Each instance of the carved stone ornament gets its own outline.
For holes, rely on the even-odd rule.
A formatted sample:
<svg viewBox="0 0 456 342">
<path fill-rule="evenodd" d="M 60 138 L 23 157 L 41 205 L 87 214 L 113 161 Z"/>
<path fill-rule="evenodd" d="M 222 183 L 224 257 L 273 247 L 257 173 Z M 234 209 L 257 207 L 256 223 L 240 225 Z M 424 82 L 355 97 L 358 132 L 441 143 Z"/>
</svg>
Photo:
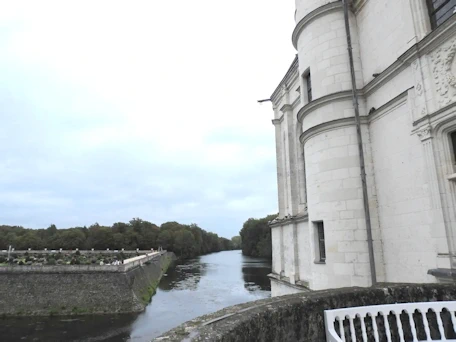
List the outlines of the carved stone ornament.
<svg viewBox="0 0 456 342">
<path fill-rule="evenodd" d="M 417 95 L 420 96 L 423 94 L 423 87 L 421 83 L 419 83 L 421 82 L 417 83 L 416 87 Z"/>
<path fill-rule="evenodd" d="M 428 127 L 425 127 L 419 131 L 417 133 L 422 142 L 423 141 L 424 141 L 431 138 L 432 134 L 432 127 L 430 126 L 426 126 Z"/>
<path fill-rule="evenodd" d="M 287 85 L 283 84 L 285 85 L 282 85 L 281 90 L 281 95 L 282 97 L 285 96 L 288 91 L 288 89 Z"/>
<path fill-rule="evenodd" d="M 433 75 L 436 86 L 436 90 L 439 96 L 439 101 L 440 106 L 444 106 L 456 100 L 456 78 L 453 69 L 456 69 L 455 63 L 456 47 L 456 39 L 445 47 L 438 48 L 431 56 L 431 58 L 433 65 Z"/>
</svg>

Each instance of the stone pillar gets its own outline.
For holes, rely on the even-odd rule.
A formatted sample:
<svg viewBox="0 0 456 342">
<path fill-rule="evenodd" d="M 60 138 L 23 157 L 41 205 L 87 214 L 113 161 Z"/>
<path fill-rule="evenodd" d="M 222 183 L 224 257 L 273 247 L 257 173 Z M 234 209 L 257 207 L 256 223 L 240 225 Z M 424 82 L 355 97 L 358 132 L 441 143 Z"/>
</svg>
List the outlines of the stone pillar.
<svg viewBox="0 0 456 342">
<path fill-rule="evenodd" d="M 294 120 L 293 109 L 291 105 L 284 105 L 280 110 L 284 116 L 284 120 L 286 124 L 287 138 L 287 145 L 283 147 L 287 149 L 288 160 L 286 162 L 288 163 L 287 167 L 288 171 L 287 174 L 288 180 L 287 189 L 289 201 L 289 205 L 288 205 L 290 212 L 286 214 L 296 215 L 298 213 L 299 195 L 298 173 L 296 147 L 297 147 L 296 130 L 296 125 Z"/>
<path fill-rule="evenodd" d="M 285 210 L 286 209 L 285 202 L 285 189 L 284 182 L 285 184 L 283 164 L 284 165 L 282 149 L 283 149 L 282 143 L 281 124 L 282 120 L 278 119 L 271 120 L 275 127 L 276 150 L 277 170 L 278 195 L 279 217 L 282 218 L 286 215 Z"/>
<path fill-rule="evenodd" d="M 437 243 L 437 249 L 438 253 L 445 254 L 449 251 L 450 257 L 451 268 L 455 268 L 456 264 L 454 259 L 455 250 L 453 233 L 451 229 L 446 229 L 445 219 L 444 216 L 442 202 L 440 195 L 441 194 L 438 177 L 436 166 L 436 158 L 433 143 L 432 128 L 430 125 L 423 128 L 417 133 L 422 142 L 425 161 L 425 166 L 429 184 L 429 189 L 432 212 L 432 218 L 433 224 L 431 233 L 432 237 L 440 241 L 446 236 L 447 246 L 440 242 Z"/>
<path fill-rule="evenodd" d="M 283 226 L 280 226 L 280 249 L 281 267 L 280 276 L 282 277 L 285 273 L 285 264 L 284 245 L 284 230 Z"/>
<path fill-rule="evenodd" d="M 294 276 L 293 283 L 294 283 L 299 280 L 300 280 L 299 263 L 299 253 L 298 234 L 298 230 L 297 232 L 298 227 L 297 222 L 293 222 L 293 238 L 294 258 Z"/>
</svg>

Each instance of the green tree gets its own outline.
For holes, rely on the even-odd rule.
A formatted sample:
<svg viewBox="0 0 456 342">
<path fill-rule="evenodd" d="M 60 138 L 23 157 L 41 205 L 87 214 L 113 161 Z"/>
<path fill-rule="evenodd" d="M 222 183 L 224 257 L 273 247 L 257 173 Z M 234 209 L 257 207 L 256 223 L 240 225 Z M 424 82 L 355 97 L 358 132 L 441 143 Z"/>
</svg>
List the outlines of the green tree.
<svg viewBox="0 0 456 342">
<path fill-rule="evenodd" d="M 255 219 L 251 218 L 246 221 L 243 226 L 240 232 L 242 251 L 243 255 L 265 257 L 272 258 L 272 248 L 271 233 L 270 228 L 268 222 L 274 219 L 278 215 L 270 215 L 260 219 Z"/>
<path fill-rule="evenodd" d="M 185 229 L 181 229 L 181 230 L 175 233 L 173 249 L 180 257 L 186 258 L 194 256 L 195 248 L 195 240 L 193 234 L 189 231 Z"/>
<path fill-rule="evenodd" d="M 165 230 L 160 229 L 160 232 L 157 239 L 157 247 L 161 246 L 163 248 L 168 250 L 172 250 L 173 248 L 173 235 L 171 231 Z"/>
<path fill-rule="evenodd" d="M 239 236 L 233 236 L 231 240 L 233 245 L 233 249 L 240 249 L 242 248 L 241 243 L 241 237 Z"/>
</svg>

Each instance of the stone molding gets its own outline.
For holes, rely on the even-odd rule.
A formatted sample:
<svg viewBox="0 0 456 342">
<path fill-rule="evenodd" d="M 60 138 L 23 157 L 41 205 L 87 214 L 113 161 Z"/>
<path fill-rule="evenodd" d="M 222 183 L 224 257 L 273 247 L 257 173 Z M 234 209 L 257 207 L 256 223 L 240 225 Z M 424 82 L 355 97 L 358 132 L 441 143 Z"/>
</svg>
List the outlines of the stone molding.
<svg viewBox="0 0 456 342">
<path fill-rule="evenodd" d="M 338 11 L 343 11 L 343 5 L 341 1 L 335 1 L 330 3 L 329 3 L 318 8 L 314 10 L 308 14 L 298 22 L 293 32 L 292 37 L 293 46 L 297 49 L 297 42 L 300 34 L 305 27 L 310 23 L 316 19 L 324 15 Z"/>
<path fill-rule="evenodd" d="M 433 113 L 427 115 L 413 122 L 413 126 L 418 126 L 423 123 L 430 122 L 434 120 L 434 118 L 441 116 L 443 114 L 444 116 L 446 112 L 450 111 L 456 107 L 456 102 L 453 102 L 446 106 L 439 109 Z"/>
<path fill-rule="evenodd" d="M 421 56 L 431 53 L 436 48 L 450 38 L 450 36 L 454 34 L 456 30 L 456 18 L 453 17 L 430 33 L 419 42 L 411 47 L 394 62 L 363 88 L 363 93 L 367 96 L 382 86 L 386 82 L 397 75 L 408 66 L 412 64 L 412 62 Z"/>
<path fill-rule="evenodd" d="M 280 108 L 281 113 L 282 112 L 283 113 L 288 112 L 293 110 L 293 106 L 289 104 L 286 104 L 284 105 Z"/>
<path fill-rule="evenodd" d="M 312 101 L 307 104 L 300 109 L 297 114 L 297 119 L 299 123 L 302 123 L 303 118 L 312 111 L 325 105 L 334 102 L 348 100 L 352 99 L 352 93 L 351 89 L 346 91 L 338 92 L 323 96 Z M 358 92 L 358 96 L 363 96 L 362 92 Z"/>
<path fill-rule="evenodd" d="M 277 218 L 269 222 L 270 229 L 271 228 L 279 228 L 283 226 L 284 225 L 286 225 L 297 222 L 304 222 L 308 221 L 308 216 L 307 207 L 304 213 L 296 215 L 297 216 L 288 217 L 281 219 Z"/>
<path fill-rule="evenodd" d="M 273 125 L 279 125 L 283 122 L 284 118 L 284 115 L 281 115 L 281 117 L 277 119 L 273 119 L 272 121 Z"/>
<path fill-rule="evenodd" d="M 387 114 L 393 109 L 401 105 L 407 100 L 409 93 L 409 91 L 414 88 L 412 87 L 411 87 L 378 108 L 370 114 L 368 114 L 369 123 Z"/>
<path fill-rule="evenodd" d="M 296 289 L 302 292 L 310 292 L 309 286 L 309 282 L 304 280 L 297 280 L 295 284 L 291 283 L 288 277 L 284 277 L 274 273 L 270 273 L 272 274 L 268 274 L 268 278 L 272 281 L 274 281 L 295 289 Z"/>
<path fill-rule="evenodd" d="M 350 117 L 348 118 L 338 119 L 334 120 L 324 123 L 318 125 L 310 128 L 301 134 L 299 139 L 302 144 L 304 144 L 311 138 L 321 133 L 341 128 L 345 127 L 354 126 L 355 124 L 355 117 Z M 368 119 L 365 115 L 360 117 L 361 124 L 365 125 L 368 124 Z"/>
<path fill-rule="evenodd" d="M 310 128 L 303 132 L 299 138 L 299 141 L 303 144 L 312 137 L 323 132 L 332 130 L 344 127 L 355 125 L 354 115 L 353 117 L 343 118 L 326 122 Z M 393 108 L 401 104 L 406 100 L 408 93 L 411 88 L 410 88 L 405 91 L 383 105 L 372 113 L 366 116 L 360 116 L 361 124 L 368 124 Z M 322 104 L 331 102 L 331 96 L 335 94 L 331 94 L 322 99 Z M 341 95 L 337 98 L 342 99 L 347 99 L 347 92 L 343 92 L 341 93 L 335 93 Z M 308 111 L 300 111 L 298 115 L 306 113 L 312 110 L 310 107 Z M 349 91 L 350 97 L 351 99 L 351 91 Z M 308 106 L 301 108 L 303 110 Z M 362 94 L 359 95 L 363 98 Z M 319 100 L 313 101 L 315 102 Z"/>
<path fill-rule="evenodd" d="M 270 97 L 273 103 L 277 103 L 282 97 L 282 89 L 284 85 L 287 86 L 287 85 L 292 83 L 297 76 L 299 68 L 298 57 L 298 55 L 296 55 L 292 63 L 287 72 L 279 84 Z"/>
<path fill-rule="evenodd" d="M 432 138 L 432 127 L 429 125 L 428 125 L 417 132 L 417 134 L 421 140 L 421 141 L 425 141 L 431 138 Z"/>
</svg>

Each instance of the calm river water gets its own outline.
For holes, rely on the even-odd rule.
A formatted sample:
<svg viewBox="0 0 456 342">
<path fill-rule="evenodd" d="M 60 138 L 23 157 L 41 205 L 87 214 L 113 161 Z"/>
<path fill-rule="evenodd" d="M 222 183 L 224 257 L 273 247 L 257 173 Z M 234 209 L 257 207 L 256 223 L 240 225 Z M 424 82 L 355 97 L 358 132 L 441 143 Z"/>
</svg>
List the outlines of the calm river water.
<svg viewBox="0 0 456 342">
<path fill-rule="evenodd" d="M 144 312 L 138 315 L 122 315 L 46 318 L 0 319 L 0 341 L 82 341 L 86 342 L 105 341 L 125 341 L 140 342 L 147 341 L 190 319 L 233 305 L 264 298 L 270 297 L 270 283 L 267 275 L 271 270 L 271 263 L 267 260 L 242 256 L 241 251 L 228 251 L 203 256 L 187 261 L 169 270 L 166 276 L 162 278 L 156 294 Z"/>
</svg>

